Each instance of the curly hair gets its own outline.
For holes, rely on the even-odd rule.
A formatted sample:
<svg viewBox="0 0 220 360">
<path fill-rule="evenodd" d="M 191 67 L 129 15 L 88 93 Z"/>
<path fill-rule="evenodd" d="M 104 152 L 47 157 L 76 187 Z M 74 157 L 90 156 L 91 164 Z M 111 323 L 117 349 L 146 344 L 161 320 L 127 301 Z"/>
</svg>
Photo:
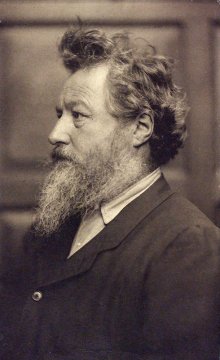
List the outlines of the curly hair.
<svg viewBox="0 0 220 360">
<path fill-rule="evenodd" d="M 98 65 L 104 63 L 109 64 L 108 83 L 108 108 L 110 113 L 117 118 L 130 121 L 145 113 L 150 114 L 154 121 L 154 130 L 149 142 L 152 163 L 157 167 L 166 163 L 178 153 L 178 149 L 183 146 L 184 141 L 186 137 L 186 130 L 185 119 L 188 108 L 185 100 L 185 96 L 180 87 L 174 84 L 172 77 L 174 61 L 169 58 L 157 55 L 155 49 L 144 40 L 132 38 L 130 34 L 126 33 L 121 33 L 109 36 L 99 30 L 88 30 L 81 27 L 68 29 L 63 36 L 60 43 L 59 48 L 65 67 L 73 73 L 78 70 Z"/>
</svg>

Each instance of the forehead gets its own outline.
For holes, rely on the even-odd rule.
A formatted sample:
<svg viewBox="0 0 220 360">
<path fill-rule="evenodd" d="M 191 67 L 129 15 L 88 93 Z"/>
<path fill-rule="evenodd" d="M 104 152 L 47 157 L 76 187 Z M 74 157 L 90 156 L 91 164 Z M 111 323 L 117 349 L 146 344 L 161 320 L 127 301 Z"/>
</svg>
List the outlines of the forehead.
<svg viewBox="0 0 220 360">
<path fill-rule="evenodd" d="M 81 100 L 92 106 L 103 106 L 105 102 L 106 82 L 106 78 L 109 70 L 108 65 L 104 64 L 91 68 L 85 69 L 81 69 L 76 72 L 69 77 L 65 83 L 61 95 L 61 102 L 68 103 L 74 101 Z"/>
</svg>

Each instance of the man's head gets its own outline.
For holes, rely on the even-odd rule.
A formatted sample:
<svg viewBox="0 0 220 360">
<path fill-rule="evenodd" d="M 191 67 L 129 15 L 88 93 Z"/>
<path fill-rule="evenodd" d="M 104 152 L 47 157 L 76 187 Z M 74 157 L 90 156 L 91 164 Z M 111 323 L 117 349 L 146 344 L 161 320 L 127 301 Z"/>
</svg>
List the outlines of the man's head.
<svg viewBox="0 0 220 360">
<path fill-rule="evenodd" d="M 147 142 L 150 147 L 150 153 L 151 163 L 153 167 L 157 167 L 166 163 L 177 154 L 178 150 L 183 144 L 186 135 L 185 120 L 186 111 L 187 109 L 184 96 L 179 88 L 173 82 L 172 74 L 173 66 L 173 60 L 164 57 L 156 55 L 152 47 L 144 40 L 133 38 L 126 33 L 122 33 L 109 36 L 100 31 L 96 30 L 87 31 L 82 28 L 67 31 L 62 38 L 59 48 L 65 66 L 72 74 L 81 69 L 87 69 L 98 66 L 103 64 L 108 67 L 108 71 L 106 81 L 106 105 L 110 114 L 120 121 L 129 123 L 136 122 L 138 126 L 137 120 L 146 115 L 150 116 L 154 126 L 153 132 Z"/>
<path fill-rule="evenodd" d="M 102 202 L 110 200 L 153 169 L 165 163 L 176 154 L 185 137 L 185 128 L 184 119 L 186 108 L 180 90 L 173 84 L 171 70 L 171 62 L 165 58 L 152 54 L 152 48 L 143 42 L 143 48 L 138 48 L 125 33 L 109 37 L 97 30 L 88 31 L 81 29 L 67 31 L 63 37 L 59 48 L 66 68 L 70 70 L 71 74 L 64 86 L 57 109 L 58 121 L 49 138 L 54 147 L 53 156 L 55 166 L 48 178 L 42 192 L 36 227 L 40 232 L 49 233 L 57 230 L 60 226 L 70 215 L 78 213 L 83 214 L 99 206 Z"/>
</svg>

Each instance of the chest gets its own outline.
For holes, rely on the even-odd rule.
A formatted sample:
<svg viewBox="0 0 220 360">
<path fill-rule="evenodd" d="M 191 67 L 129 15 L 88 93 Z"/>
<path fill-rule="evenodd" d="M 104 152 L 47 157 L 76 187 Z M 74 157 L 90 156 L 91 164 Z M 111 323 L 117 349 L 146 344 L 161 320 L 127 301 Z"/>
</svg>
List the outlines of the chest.
<svg viewBox="0 0 220 360">
<path fill-rule="evenodd" d="M 80 273 L 74 274 L 74 256 L 65 262 L 60 262 L 54 271 L 52 263 L 48 268 L 49 277 L 58 272 L 60 280 L 42 284 L 36 282 L 36 286 L 27 297 L 22 319 L 22 334 L 32 347 L 47 351 L 72 353 L 77 349 L 120 349 L 135 348 L 140 341 L 143 321 L 143 292 L 147 263 L 143 261 L 143 256 L 132 256 L 132 249 L 125 247 L 119 248 L 99 254 L 90 265 L 89 269 Z M 42 295 L 38 301 L 34 300 L 32 296 L 33 292 L 38 292 Z M 72 268 L 72 275 L 67 274 L 67 266 Z M 43 271 L 43 267 L 39 270 Z"/>
</svg>

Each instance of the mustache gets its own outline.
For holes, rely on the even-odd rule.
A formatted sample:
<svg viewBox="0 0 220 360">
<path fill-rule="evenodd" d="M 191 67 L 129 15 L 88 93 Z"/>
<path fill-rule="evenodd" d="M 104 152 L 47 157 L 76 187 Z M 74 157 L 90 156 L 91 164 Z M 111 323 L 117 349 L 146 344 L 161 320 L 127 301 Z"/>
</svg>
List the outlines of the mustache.
<svg viewBox="0 0 220 360">
<path fill-rule="evenodd" d="M 51 155 L 51 159 L 53 163 L 55 163 L 59 161 L 68 161 L 72 162 L 74 160 L 71 157 L 65 154 L 63 149 L 60 145 L 58 146 L 57 146 L 52 150 Z"/>
</svg>

